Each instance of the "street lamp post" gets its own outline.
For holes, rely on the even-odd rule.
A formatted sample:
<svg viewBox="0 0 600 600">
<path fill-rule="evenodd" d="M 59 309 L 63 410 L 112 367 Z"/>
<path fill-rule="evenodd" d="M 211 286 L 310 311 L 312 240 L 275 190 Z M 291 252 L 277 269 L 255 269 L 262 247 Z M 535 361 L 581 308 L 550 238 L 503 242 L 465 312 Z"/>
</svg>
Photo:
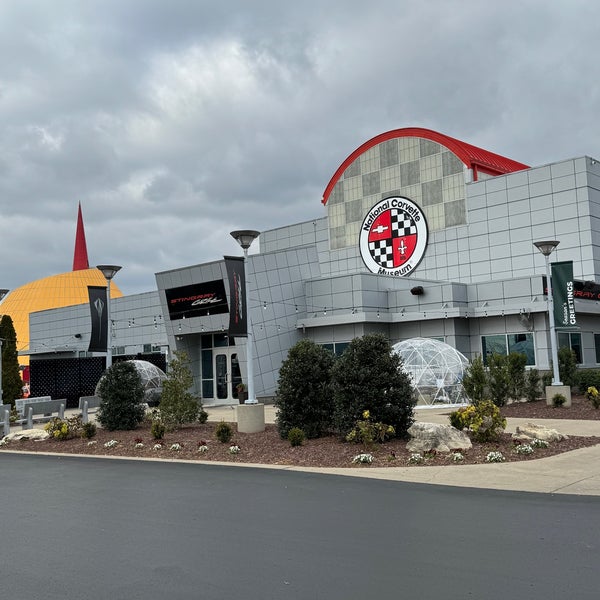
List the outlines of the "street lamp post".
<svg viewBox="0 0 600 600">
<path fill-rule="evenodd" d="M 535 247 L 545 256 L 547 287 L 547 297 L 549 320 L 551 350 L 553 369 L 553 386 L 562 386 L 562 382 L 560 381 L 559 370 L 557 345 L 555 329 L 554 308 L 552 290 L 552 286 L 549 256 L 561 242 L 555 240 L 547 241 L 534 242 Z"/>
<path fill-rule="evenodd" d="M 244 274 L 246 281 L 245 289 L 246 291 L 244 300 L 246 305 L 247 317 L 247 349 L 246 354 L 247 362 L 248 396 L 244 403 L 247 404 L 258 404 L 257 400 L 255 396 L 254 387 L 253 360 L 253 338 L 248 286 L 247 273 L 248 251 L 252 243 L 261 233 L 254 230 L 235 230 L 229 234 L 238 242 L 242 249 L 244 254 Z"/>
<path fill-rule="evenodd" d="M 103 274 L 107 281 L 107 344 L 106 367 L 107 369 L 111 367 L 112 363 L 111 318 L 111 281 L 116 274 L 122 267 L 115 265 L 97 265 L 97 267 Z"/>
</svg>

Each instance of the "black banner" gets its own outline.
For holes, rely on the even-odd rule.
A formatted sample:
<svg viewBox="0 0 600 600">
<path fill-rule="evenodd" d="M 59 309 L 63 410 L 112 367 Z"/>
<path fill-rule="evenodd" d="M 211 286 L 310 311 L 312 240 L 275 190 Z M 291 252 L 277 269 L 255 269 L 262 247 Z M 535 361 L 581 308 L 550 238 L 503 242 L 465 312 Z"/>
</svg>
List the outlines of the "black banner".
<svg viewBox="0 0 600 600">
<path fill-rule="evenodd" d="M 244 257 L 238 257 L 224 256 L 229 283 L 231 309 L 230 312 L 229 335 L 242 337 L 247 335 L 248 331 L 247 320 L 246 293 L 245 272 Z"/>
<path fill-rule="evenodd" d="M 175 320 L 193 317 L 204 316 L 214 314 L 220 314 L 228 312 L 228 306 L 223 279 L 198 284 L 194 284 L 165 290 L 170 320 Z"/>
<path fill-rule="evenodd" d="M 107 352 L 108 330 L 107 297 L 107 287 L 88 286 L 88 290 L 91 319 L 91 333 L 88 351 L 93 352 Z"/>
<path fill-rule="evenodd" d="M 574 299 L 573 261 L 563 261 L 551 263 L 551 275 L 552 291 L 554 307 L 554 316 L 556 329 L 567 329 L 577 327 Z"/>
</svg>

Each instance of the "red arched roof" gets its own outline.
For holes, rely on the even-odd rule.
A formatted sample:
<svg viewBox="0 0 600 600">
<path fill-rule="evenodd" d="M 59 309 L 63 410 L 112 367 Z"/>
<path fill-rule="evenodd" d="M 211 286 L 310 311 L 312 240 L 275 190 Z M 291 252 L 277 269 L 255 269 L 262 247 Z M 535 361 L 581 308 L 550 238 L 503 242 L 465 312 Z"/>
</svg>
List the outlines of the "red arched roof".
<svg viewBox="0 0 600 600">
<path fill-rule="evenodd" d="M 346 159 L 339 167 L 330 181 L 323 195 L 322 203 L 326 204 L 334 187 L 347 168 L 361 155 L 371 148 L 381 143 L 395 138 L 408 137 L 415 137 L 427 139 L 441 144 L 454 153 L 466 166 L 474 171 L 474 179 L 476 180 L 478 171 L 491 175 L 500 175 L 529 168 L 529 166 L 477 147 L 467 143 L 431 130 L 420 128 L 404 128 L 390 131 L 379 135 L 364 143 L 351 154 Z"/>
</svg>

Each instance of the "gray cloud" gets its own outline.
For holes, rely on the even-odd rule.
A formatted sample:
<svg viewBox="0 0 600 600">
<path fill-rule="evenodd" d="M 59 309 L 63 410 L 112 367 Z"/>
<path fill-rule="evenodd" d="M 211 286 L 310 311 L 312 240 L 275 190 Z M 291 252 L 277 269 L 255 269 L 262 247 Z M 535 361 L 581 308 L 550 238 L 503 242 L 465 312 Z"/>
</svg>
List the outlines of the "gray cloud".
<svg viewBox="0 0 600 600">
<path fill-rule="evenodd" d="M 238 227 L 269 228 L 322 216 L 321 195 L 334 171 L 354 149 L 372 137 L 387 130 L 411 126 L 427 127 L 533 165 L 596 152 L 599 85 L 595 79 L 596 30 L 600 9 L 592 0 L 557 1 L 511 0 L 498 5 L 472 0 L 389 1 L 225 2 L 141 0 L 74 1 L 4 0 L 0 5 L 0 51 L 5 58 L 0 65 L 0 238 L 2 242 L 0 287 L 12 287 L 71 268 L 78 201 L 82 201 L 90 261 L 123 264 L 118 283 L 127 294 L 155 288 L 154 272 L 215 259 L 239 251 L 227 232 Z"/>
</svg>

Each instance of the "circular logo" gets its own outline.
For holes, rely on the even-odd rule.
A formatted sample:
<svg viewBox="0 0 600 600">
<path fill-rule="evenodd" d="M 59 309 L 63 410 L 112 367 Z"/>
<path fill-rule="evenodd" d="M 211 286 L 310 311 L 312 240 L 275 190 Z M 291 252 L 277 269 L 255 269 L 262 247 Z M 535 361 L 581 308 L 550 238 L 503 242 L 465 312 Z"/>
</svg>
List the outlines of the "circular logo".
<svg viewBox="0 0 600 600">
<path fill-rule="evenodd" d="M 377 274 L 396 276 L 406 276 L 414 270 L 423 257 L 427 243 L 428 231 L 426 220 L 421 208 L 410 200 L 404 197 L 390 197 L 379 202 L 370 209 L 362 223 L 360 234 L 360 250 L 363 261 L 370 271 Z"/>
</svg>

